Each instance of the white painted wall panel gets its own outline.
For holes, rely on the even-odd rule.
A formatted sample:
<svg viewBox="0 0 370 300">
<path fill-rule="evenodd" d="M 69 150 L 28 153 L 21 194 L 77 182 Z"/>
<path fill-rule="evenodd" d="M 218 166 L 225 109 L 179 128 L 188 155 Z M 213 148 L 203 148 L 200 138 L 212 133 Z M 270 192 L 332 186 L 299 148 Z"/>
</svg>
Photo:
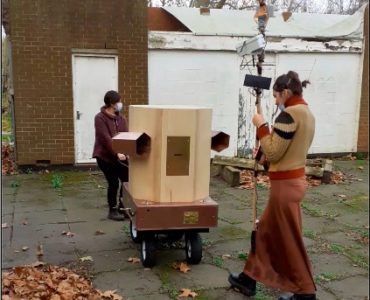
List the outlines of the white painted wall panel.
<svg viewBox="0 0 370 300">
<path fill-rule="evenodd" d="M 181 51 L 172 49 L 160 50 L 149 49 L 149 104 L 175 104 L 207 106 L 213 108 L 213 118 L 212 129 L 221 130 L 230 134 L 230 147 L 222 152 L 223 155 L 236 155 L 238 147 L 248 149 L 254 147 L 255 133 L 254 127 L 250 123 L 255 110 L 255 98 L 243 84 L 245 73 L 252 73 L 256 76 L 256 68 L 252 66 L 240 70 L 240 59 L 235 52 L 202 50 L 198 51 L 186 50 Z M 272 84 L 276 77 L 292 69 L 298 73 L 301 79 L 310 79 L 311 83 L 304 91 L 304 97 L 309 104 L 316 118 L 316 133 L 310 153 L 326 153 L 353 152 L 357 150 L 357 138 L 360 102 L 361 72 L 361 53 L 328 53 L 306 52 L 304 53 L 267 53 L 265 62 L 273 65 L 264 67 L 263 76 L 272 77 Z M 272 113 L 275 108 L 274 99 L 271 91 L 264 91 L 262 106 L 265 117 L 269 123 L 273 122 Z M 238 138 L 238 113 L 242 113 L 245 123 L 239 131 L 239 142 Z M 244 108 L 240 109 L 239 96 L 243 98 Z"/>
<path fill-rule="evenodd" d="M 357 150 L 358 123 L 359 117 L 361 78 L 361 54 L 339 53 L 303 53 L 301 54 L 288 53 L 277 55 L 277 67 L 276 74 L 279 75 L 292 69 L 300 75 L 301 80 L 309 78 L 312 84 L 307 87 L 304 91 L 304 97 L 310 106 L 316 119 L 316 131 L 310 153 L 323 153 L 352 152 Z"/>
<path fill-rule="evenodd" d="M 232 156 L 236 154 L 237 140 L 238 112 L 239 74 L 239 63 L 237 55 L 233 53 L 219 51 L 215 52 L 207 51 L 182 51 L 160 50 L 149 50 L 149 104 L 199 105 L 212 108 L 212 129 L 224 131 L 230 135 L 230 147 L 219 154 Z"/>
</svg>

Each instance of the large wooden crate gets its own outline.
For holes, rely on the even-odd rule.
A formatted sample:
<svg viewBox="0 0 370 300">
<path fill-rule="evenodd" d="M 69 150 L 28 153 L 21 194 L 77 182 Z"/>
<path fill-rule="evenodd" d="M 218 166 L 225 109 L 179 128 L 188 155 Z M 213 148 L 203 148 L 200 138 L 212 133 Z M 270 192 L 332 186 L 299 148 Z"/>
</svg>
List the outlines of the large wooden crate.
<svg viewBox="0 0 370 300">
<path fill-rule="evenodd" d="M 165 203 L 178 202 L 190 202 L 207 198 L 209 194 L 211 138 L 211 117 L 212 113 L 211 109 L 195 107 L 139 105 L 131 105 L 129 109 L 129 132 L 143 132 L 149 136 L 151 143 L 149 155 L 143 157 L 135 156 L 130 157 L 129 190 L 132 197 L 136 199 Z"/>
</svg>

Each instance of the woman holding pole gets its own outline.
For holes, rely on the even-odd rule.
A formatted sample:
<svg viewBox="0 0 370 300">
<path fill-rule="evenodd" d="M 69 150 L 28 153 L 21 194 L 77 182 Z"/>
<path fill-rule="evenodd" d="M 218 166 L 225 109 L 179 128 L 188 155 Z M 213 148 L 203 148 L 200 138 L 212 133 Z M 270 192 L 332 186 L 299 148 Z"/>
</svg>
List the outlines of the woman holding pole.
<svg viewBox="0 0 370 300">
<path fill-rule="evenodd" d="M 257 133 L 263 153 L 269 164 L 268 172 L 271 184 L 270 194 L 268 203 L 258 223 L 255 238 L 255 251 L 251 251 L 245 264 L 244 270 L 239 274 L 230 274 L 229 282 L 247 296 L 253 296 L 256 292 L 256 280 L 270 287 L 293 293 L 294 295 L 285 299 L 297 300 L 301 299 L 310 300 L 315 300 L 316 287 L 314 281 L 310 262 L 305 249 L 302 236 L 302 225 L 300 204 L 304 196 L 306 188 L 305 171 L 305 165 L 306 157 L 314 136 L 315 126 L 315 120 L 302 95 L 302 88 L 307 86 L 308 81 L 301 82 L 296 72 L 290 71 L 278 77 L 273 86 L 273 94 L 277 105 L 285 107 L 276 119 L 271 133 L 268 125 L 260 114 L 255 114 L 252 121 L 257 128 Z"/>
</svg>

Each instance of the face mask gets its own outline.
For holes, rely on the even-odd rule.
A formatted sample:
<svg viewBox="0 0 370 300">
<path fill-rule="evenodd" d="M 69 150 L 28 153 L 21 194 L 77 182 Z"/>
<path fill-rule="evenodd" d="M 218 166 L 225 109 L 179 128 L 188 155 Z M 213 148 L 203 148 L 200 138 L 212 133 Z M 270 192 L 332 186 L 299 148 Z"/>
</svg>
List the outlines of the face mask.
<svg viewBox="0 0 370 300">
<path fill-rule="evenodd" d="M 115 104 L 115 108 L 117 112 L 120 112 L 123 108 L 123 104 L 120 102 L 119 102 Z"/>
<path fill-rule="evenodd" d="M 279 104 L 278 107 L 280 111 L 283 111 L 285 108 L 286 107 L 282 104 Z"/>
</svg>

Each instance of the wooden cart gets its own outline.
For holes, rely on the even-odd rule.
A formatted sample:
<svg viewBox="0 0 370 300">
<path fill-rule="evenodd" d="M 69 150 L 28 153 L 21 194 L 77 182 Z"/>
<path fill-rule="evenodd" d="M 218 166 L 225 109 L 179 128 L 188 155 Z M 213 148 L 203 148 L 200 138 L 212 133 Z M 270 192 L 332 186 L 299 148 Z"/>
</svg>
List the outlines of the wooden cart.
<svg viewBox="0 0 370 300">
<path fill-rule="evenodd" d="M 129 109 L 129 125 L 130 131 L 117 134 L 112 141 L 112 147 L 117 152 L 129 155 L 130 163 L 129 182 L 123 185 L 123 203 L 130 216 L 130 233 L 133 241 L 141 244 L 141 257 L 144 267 L 154 266 L 156 247 L 159 235 L 167 235 L 175 239 L 185 238 L 186 259 L 188 263 L 195 264 L 200 263 L 202 256 L 202 243 L 199 232 L 208 232 L 210 227 L 217 227 L 218 204 L 209 197 L 210 163 L 210 150 L 220 151 L 228 147 L 229 141 L 229 136 L 222 132 L 212 132 L 211 127 L 212 112 L 210 108 L 198 107 L 170 106 L 132 105 Z"/>
</svg>

